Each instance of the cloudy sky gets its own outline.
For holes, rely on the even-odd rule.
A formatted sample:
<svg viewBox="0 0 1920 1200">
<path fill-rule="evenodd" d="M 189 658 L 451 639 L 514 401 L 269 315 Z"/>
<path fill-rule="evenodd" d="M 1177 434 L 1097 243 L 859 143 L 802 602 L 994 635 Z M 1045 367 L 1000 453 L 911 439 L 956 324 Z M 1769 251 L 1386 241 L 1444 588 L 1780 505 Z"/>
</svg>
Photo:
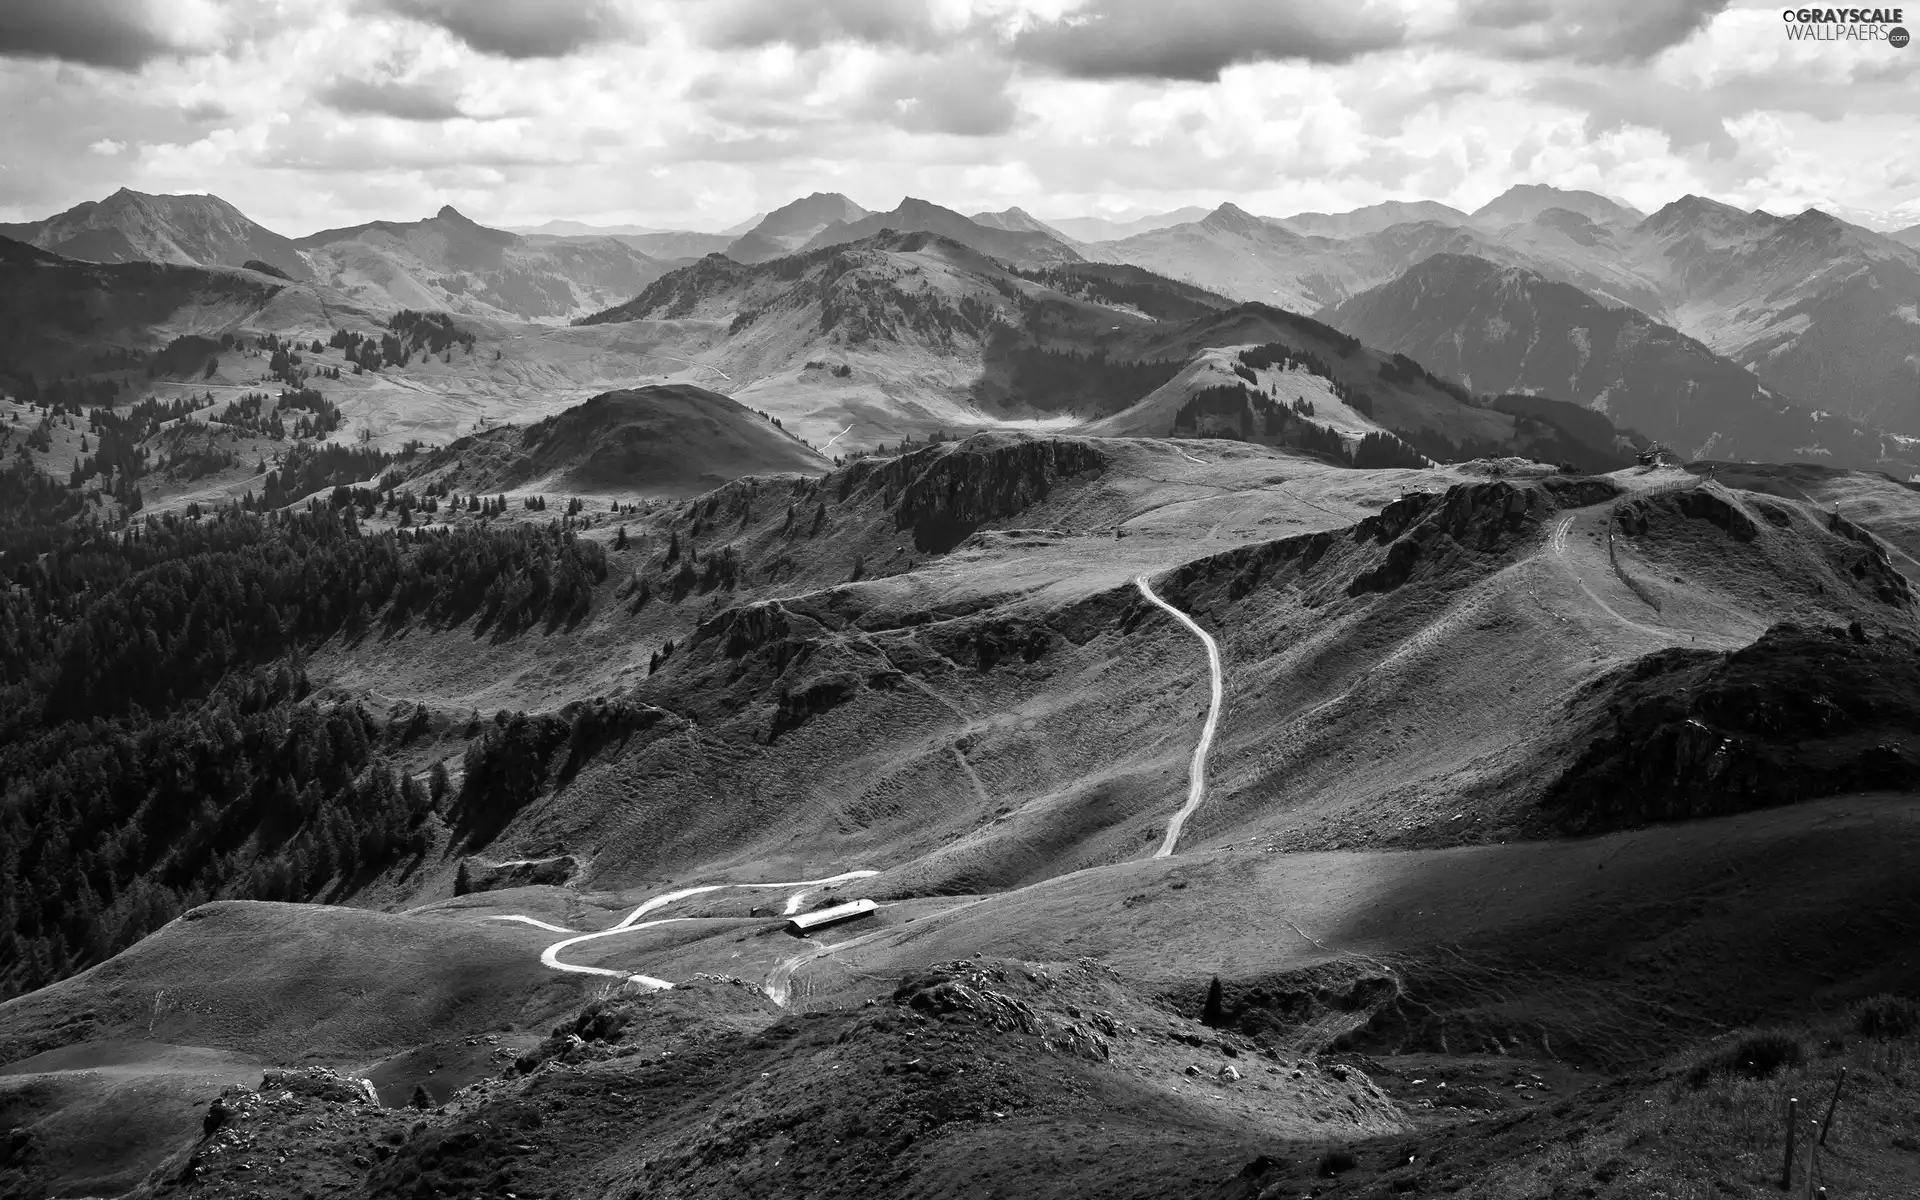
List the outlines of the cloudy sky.
<svg viewBox="0 0 1920 1200">
<path fill-rule="evenodd" d="M 214 192 L 290 236 L 372 218 L 414 219 L 448 203 L 489 224 L 523 224 L 555 217 L 715 230 L 814 190 L 842 191 L 869 208 L 889 208 L 908 193 L 966 211 L 1019 205 L 1042 217 L 1129 214 L 1229 200 L 1263 215 L 1346 209 L 1384 199 L 1438 199 L 1470 210 L 1517 181 L 1599 190 L 1649 210 L 1690 191 L 1782 213 L 1815 205 L 1880 228 L 1920 221 L 1920 47 L 1787 40 L 1779 5 L 1702 0 L 1471 0 L 1293 3 L 1283 0 L 54 0 L 3 0 L 0 32 L 0 221 L 40 217 L 125 186 L 148 192 Z"/>
</svg>

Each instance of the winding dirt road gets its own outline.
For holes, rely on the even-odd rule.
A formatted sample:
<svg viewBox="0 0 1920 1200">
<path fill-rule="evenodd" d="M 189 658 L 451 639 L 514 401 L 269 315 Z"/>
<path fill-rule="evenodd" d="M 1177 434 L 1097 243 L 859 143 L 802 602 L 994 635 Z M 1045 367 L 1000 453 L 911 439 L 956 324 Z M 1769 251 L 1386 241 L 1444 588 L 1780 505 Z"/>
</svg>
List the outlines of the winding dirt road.
<svg viewBox="0 0 1920 1200">
<path fill-rule="evenodd" d="M 879 874 L 873 869 L 858 869 L 819 879 L 768 883 L 720 883 L 683 888 L 648 899 L 608 929 L 579 933 L 524 914 L 495 914 L 484 919 L 521 923 L 568 936 L 545 947 L 540 957 L 544 966 L 557 971 L 607 977 L 658 990 L 673 987 L 670 981 L 649 975 L 564 961 L 560 956 L 570 948 L 594 940 L 701 918 L 673 917 L 643 920 L 649 914 L 693 896 L 726 889 L 796 889 L 783 907 L 783 914 L 795 914 L 813 889 Z M 1167 612 L 1201 640 L 1207 652 L 1211 679 L 1210 707 L 1191 761 L 1189 793 L 1186 802 L 1169 820 L 1164 838 L 1154 857 L 1172 856 L 1185 823 L 1204 799 L 1206 760 L 1213 744 L 1223 703 L 1223 669 L 1217 641 L 1185 613 L 1156 595 L 1143 574 L 1134 581 L 1145 599 Z M 834 947 L 812 947 L 777 964 L 768 982 L 768 993 L 784 1004 L 794 972 Z"/>
<path fill-rule="evenodd" d="M 546 947 L 541 956 L 542 965 L 558 971 L 611 977 L 655 989 L 671 988 L 672 982 L 647 975 L 561 961 L 558 955 L 572 946 L 597 939 L 668 924 L 700 919 L 687 917 L 641 921 L 642 917 L 683 899 L 710 892 L 732 888 L 759 889 L 814 888 L 877 875 L 875 870 L 861 869 L 819 879 L 766 883 L 724 883 L 690 887 L 656 896 L 638 906 L 618 923 L 608 929 L 570 936 Z M 571 932 L 543 921 L 520 914 L 490 916 L 486 919 L 519 922 L 556 932 Z M 786 911 L 792 913 L 807 893 L 803 890 L 790 899 Z"/>
<path fill-rule="evenodd" d="M 1223 699 L 1223 670 L 1219 647 L 1214 638 L 1186 614 L 1158 596 L 1151 588 L 1145 575 L 1139 575 L 1134 582 L 1145 598 L 1174 617 L 1202 641 L 1207 653 L 1211 677 L 1211 699 L 1207 717 L 1191 760 L 1189 792 L 1186 803 L 1170 818 L 1164 839 L 1154 857 L 1168 857 L 1173 854 L 1185 822 L 1204 799 L 1206 761 L 1215 737 Z"/>
</svg>

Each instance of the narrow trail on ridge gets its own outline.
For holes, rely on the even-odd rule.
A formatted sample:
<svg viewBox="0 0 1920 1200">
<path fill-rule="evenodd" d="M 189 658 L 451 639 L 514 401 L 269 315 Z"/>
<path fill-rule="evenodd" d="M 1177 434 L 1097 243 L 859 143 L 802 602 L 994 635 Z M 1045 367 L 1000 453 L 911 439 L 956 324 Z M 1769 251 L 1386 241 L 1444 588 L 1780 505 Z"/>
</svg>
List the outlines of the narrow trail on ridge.
<svg viewBox="0 0 1920 1200">
<path fill-rule="evenodd" d="M 1206 761 L 1215 737 L 1223 699 L 1223 671 L 1221 657 L 1217 641 L 1189 616 L 1154 593 L 1144 574 L 1136 577 L 1136 585 L 1145 598 L 1174 617 L 1202 641 L 1207 653 L 1211 677 L 1211 699 L 1207 717 L 1191 760 L 1189 791 L 1185 804 L 1169 820 L 1165 836 L 1154 857 L 1168 857 L 1173 854 L 1185 822 L 1204 799 Z"/>
</svg>

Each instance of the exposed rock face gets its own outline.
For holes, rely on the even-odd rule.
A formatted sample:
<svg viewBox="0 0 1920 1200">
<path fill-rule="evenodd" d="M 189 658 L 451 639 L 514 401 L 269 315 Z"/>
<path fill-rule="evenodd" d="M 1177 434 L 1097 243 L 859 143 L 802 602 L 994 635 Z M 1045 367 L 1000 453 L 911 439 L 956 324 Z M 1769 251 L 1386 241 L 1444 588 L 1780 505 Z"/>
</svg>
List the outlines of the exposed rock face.
<svg viewBox="0 0 1920 1200">
<path fill-rule="evenodd" d="M 525 860 L 494 864 L 471 858 L 464 860 L 471 892 L 483 892 L 530 885 L 565 885 L 579 869 L 578 860 L 571 855 L 563 854 L 538 860 Z"/>
<path fill-rule="evenodd" d="M 1112 1051 L 1111 1039 L 1120 1031 L 1113 1017 L 1095 1011 L 1084 1022 L 1063 1021 L 1004 989 L 1011 983 L 1005 968 L 964 961 L 934 964 L 925 974 L 903 980 L 894 993 L 893 1002 L 931 1015 L 969 1020 L 1003 1032 L 1017 1031 L 1039 1038 L 1047 1049 L 1098 1061 L 1108 1060 Z"/>
<path fill-rule="evenodd" d="M 1571 703 L 1577 719 L 1585 719 L 1589 741 L 1573 766 L 1554 783 L 1541 803 L 1546 819 L 1567 832 L 1590 833 L 1651 822 L 1719 815 L 1857 790 L 1911 790 L 1920 786 L 1920 645 L 1905 635 L 1853 636 L 1845 629 L 1809 629 L 1782 623 L 1748 647 L 1728 654 L 1674 648 L 1652 654 L 1592 682 Z"/>
<path fill-rule="evenodd" d="M 1556 510 L 1600 503 L 1619 491 L 1606 480 L 1556 477 L 1522 484 L 1502 480 L 1455 485 L 1442 494 L 1411 492 L 1352 526 L 1251 545 L 1188 563 L 1168 575 L 1167 585 L 1190 611 L 1198 592 L 1223 575 L 1229 576 L 1227 599 L 1238 599 L 1258 587 L 1293 582 L 1309 593 L 1309 604 L 1323 603 L 1340 595 L 1352 597 L 1395 590 L 1417 576 L 1491 567 L 1506 548 L 1537 531 L 1542 521 Z"/>
</svg>

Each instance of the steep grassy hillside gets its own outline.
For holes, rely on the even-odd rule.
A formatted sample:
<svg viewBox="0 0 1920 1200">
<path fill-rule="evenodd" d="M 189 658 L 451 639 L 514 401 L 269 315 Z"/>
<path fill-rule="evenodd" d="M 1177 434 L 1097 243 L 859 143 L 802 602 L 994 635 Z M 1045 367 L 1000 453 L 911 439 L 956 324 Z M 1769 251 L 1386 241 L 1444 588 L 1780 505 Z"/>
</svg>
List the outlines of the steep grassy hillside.
<svg viewBox="0 0 1920 1200">
<path fill-rule="evenodd" d="M 281 291 L 282 284 L 253 273 L 144 262 L 112 263 L 83 262 L 37 249 L 18 241 L 0 239 L 0 372 L 17 377 L 22 371 L 45 375 L 121 365 L 145 365 L 146 356 L 182 333 L 217 333 L 258 313 Z"/>
</svg>

